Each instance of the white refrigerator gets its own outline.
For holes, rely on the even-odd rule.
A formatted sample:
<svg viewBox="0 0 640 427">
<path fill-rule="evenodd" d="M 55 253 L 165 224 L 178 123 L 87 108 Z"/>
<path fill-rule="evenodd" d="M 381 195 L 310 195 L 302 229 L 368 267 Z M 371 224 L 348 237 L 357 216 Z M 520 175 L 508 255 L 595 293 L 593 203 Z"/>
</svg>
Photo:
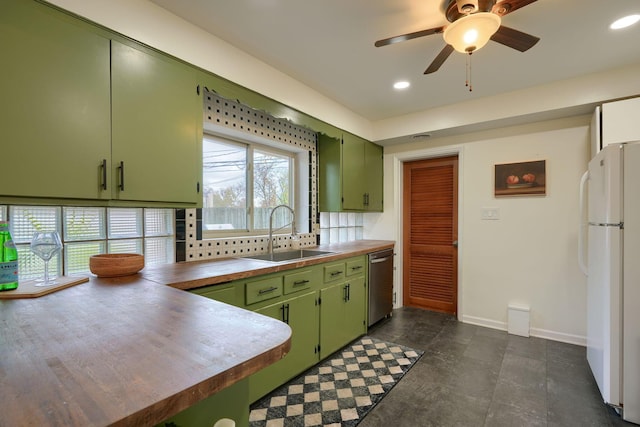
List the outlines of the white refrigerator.
<svg viewBox="0 0 640 427">
<path fill-rule="evenodd" d="M 581 265 L 587 277 L 587 359 L 605 402 L 617 408 L 625 420 L 640 424 L 640 142 L 606 145 L 589 163 L 589 169 L 585 174 L 581 183 L 581 206 L 585 206 L 583 200 L 587 196 L 587 226 L 581 228 L 581 242 L 587 241 L 587 263 L 583 259 L 584 249 L 580 247 Z M 588 230 L 585 240 L 583 233 Z"/>
</svg>

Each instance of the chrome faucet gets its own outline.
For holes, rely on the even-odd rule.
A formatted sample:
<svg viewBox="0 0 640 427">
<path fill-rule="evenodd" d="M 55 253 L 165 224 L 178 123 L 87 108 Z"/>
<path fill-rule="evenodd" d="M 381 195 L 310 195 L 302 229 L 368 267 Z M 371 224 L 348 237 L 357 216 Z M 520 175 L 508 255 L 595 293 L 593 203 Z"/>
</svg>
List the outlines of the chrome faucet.
<svg viewBox="0 0 640 427">
<path fill-rule="evenodd" d="M 287 205 L 282 204 L 273 208 L 270 214 L 269 221 L 268 251 L 268 254 L 272 256 L 274 248 L 280 246 L 274 246 L 273 241 L 273 231 L 276 231 L 277 231 L 289 225 L 292 227 L 292 232 L 291 236 L 293 237 L 297 235 L 296 229 L 295 218 L 295 213 L 293 209 Z M 273 230 L 273 216 L 275 211 L 280 208 L 284 208 L 288 209 L 291 213 L 292 217 L 292 221 L 280 227 L 275 230 Z"/>
</svg>

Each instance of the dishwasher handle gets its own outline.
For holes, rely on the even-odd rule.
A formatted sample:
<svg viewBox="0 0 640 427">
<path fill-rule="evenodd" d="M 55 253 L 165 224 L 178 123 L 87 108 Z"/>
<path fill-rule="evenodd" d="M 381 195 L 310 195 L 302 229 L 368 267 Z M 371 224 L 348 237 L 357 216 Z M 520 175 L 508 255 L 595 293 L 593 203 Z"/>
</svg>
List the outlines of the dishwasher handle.
<svg viewBox="0 0 640 427">
<path fill-rule="evenodd" d="M 374 264 L 389 261 L 387 260 L 391 259 L 391 256 L 389 256 L 382 258 L 378 258 L 370 261 L 370 264 Z"/>
</svg>

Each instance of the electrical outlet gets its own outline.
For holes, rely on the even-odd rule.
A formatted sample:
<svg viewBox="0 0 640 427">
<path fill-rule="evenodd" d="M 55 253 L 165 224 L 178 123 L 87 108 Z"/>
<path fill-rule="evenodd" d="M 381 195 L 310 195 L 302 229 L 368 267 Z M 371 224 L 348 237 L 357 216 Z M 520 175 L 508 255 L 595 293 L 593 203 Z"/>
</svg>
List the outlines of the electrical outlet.
<svg viewBox="0 0 640 427">
<path fill-rule="evenodd" d="M 484 220 L 498 220 L 500 219 L 500 215 L 499 208 L 491 207 L 486 207 L 481 209 L 481 219 Z"/>
</svg>

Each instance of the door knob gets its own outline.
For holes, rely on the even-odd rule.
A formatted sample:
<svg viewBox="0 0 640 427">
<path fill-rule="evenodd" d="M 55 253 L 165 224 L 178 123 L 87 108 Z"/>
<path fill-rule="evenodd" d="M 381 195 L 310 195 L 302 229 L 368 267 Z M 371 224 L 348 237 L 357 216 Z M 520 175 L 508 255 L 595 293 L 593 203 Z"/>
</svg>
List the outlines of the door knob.
<svg viewBox="0 0 640 427">
<path fill-rule="evenodd" d="M 453 247 L 457 248 L 458 246 L 458 242 L 456 239 L 455 242 L 454 240 L 452 244 L 453 246 Z"/>
</svg>

